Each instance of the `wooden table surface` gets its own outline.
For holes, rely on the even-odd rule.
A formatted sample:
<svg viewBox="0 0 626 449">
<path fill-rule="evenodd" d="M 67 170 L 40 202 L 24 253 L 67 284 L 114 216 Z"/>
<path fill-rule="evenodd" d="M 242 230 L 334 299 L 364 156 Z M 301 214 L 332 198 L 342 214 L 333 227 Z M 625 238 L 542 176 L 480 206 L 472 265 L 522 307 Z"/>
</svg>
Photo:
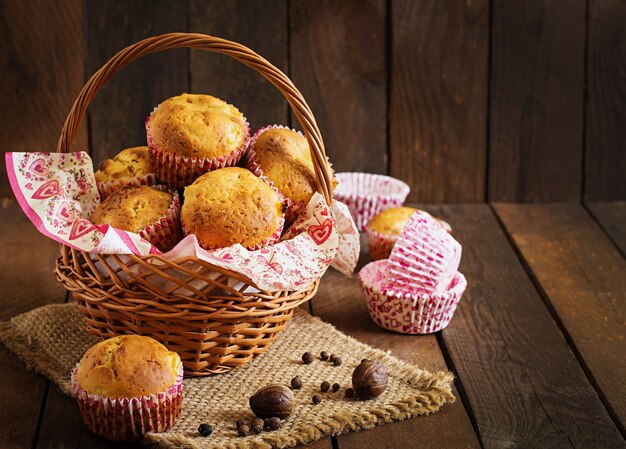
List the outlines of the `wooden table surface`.
<svg viewBox="0 0 626 449">
<path fill-rule="evenodd" d="M 370 321 L 358 282 L 329 269 L 316 296 L 310 303 L 311 311 L 344 332 L 428 370 L 452 370 L 457 376 L 455 387 L 458 400 L 436 414 L 316 441 L 313 448 L 558 448 L 626 448 L 624 425 L 626 418 L 626 353 L 624 325 L 626 314 L 626 202 L 592 203 L 432 205 L 425 208 L 450 222 L 464 250 L 461 270 L 468 279 L 468 288 L 448 329 L 428 336 L 406 336 L 382 330 Z M 40 375 L 28 370 L 18 358 L 0 345 L 0 448 L 105 448 L 116 447 L 91 435 L 83 426 L 75 403 Z M 0 212 L 0 319 L 4 320 L 41 305 L 67 301 L 66 292 L 57 284 L 51 271 L 59 246 L 39 235 L 15 203 L 4 199 Z M 361 265 L 368 259 L 364 253 Z"/>
</svg>

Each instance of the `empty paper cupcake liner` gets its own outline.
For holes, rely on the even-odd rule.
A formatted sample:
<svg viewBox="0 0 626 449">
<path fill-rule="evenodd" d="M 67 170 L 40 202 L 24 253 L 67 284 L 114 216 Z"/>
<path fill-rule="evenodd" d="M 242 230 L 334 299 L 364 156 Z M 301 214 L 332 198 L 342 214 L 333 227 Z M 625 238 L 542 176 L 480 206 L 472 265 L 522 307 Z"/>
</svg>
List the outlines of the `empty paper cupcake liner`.
<svg viewBox="0 0 626 449">
<path fill-rule="evenodd" d="M 88 429 L 95 434 L 106 439 L 118 441 L 130 441 L 141 439 L 147 432 L 164 432 L 173 426 L 180 414 L 182 405 L 183 371 L 183 366 L 180 362 L 175 383 L 165 391 L 150 395 L 130 398 L 115 398 L 97 395 L 89 393 L 79 386 L 77 379 L 77 373 L 78 363 L 72 370 L 71 379 L 74 396 L 78 404 L 84 422 Z"/>
<path fill-rule="evenodd" d="M 98 182 L 97 185 L 101 200 L 103 200 L 115 191 L 130 187 L 138 187 L 143 185 L 150 186 L 157 185 L 157 181 L 156 174 L 152 173 L 140 176 L 122 178 L 104 182 Z"/>
<path fill-rule="evenodd" d="M 383 291 L 382 286 L 387 276 L 388 260 L 379 260 L 366 265 L 359 273 L 359 280 L 366 297 L 368 311 L 373 321 L 382 328 L 405 334 L 427 334 L 439 331 L 445 328 L 450 322 L 467 285 L 466 279 L 460 272 L 456 272 L 450 284 L 444 292 L 427 294 L 414 294 L 398 290 L 394 291 Z"/>
<path fill-rule="evenodd" d="M 402 206 L 410 190 L 407 184 L 397 179 L 388 176 L 365 173 L 352 172 L 348 173 L 337 173 L 336 176 L 339 183 L 334 193 L 334 197 L 347 205 L 360 232 L 365 231 L 367 225 L 372 218 L 384 209 Z"/>
<path fill-rule="evenodd" d="M 388 278 L 382 290 L 398 289 L 415 294 L 441 292 L 445 291 L 458 269 L 461 256 L 461 245 L 436 222 L 434 218 L 427 213 L 419 210 L 408 221 L 397 240 L 389 257 Z"/>
<path fill-rule="evenodd" d="M 215 158 L 194 158 L 178 155 L 164 151 L 155 143 L 151 135 L 150 124 L 152 116 L 158 107 L 158 105 L 147 118 L 146 123 L 147 140 L 150 153 L 150 160 L 158 180 L 174 188 L 181 189 L 193 183 L 193 181 L 203 174 L 210 171 L 226 167 L 235 166 L 239 163 L 245 152 L 249 142 L 249 137 L 250 131 L 249 124 L 245 118 L 246 136 L 242 145 L 226 155 Z"/>
<path fill-rule="evenodd" d="M 158 185 L 153 188 L 172 194 L 173 196 L 172 202 L 165 215 L 153 224 L 139 231 L 138 234 L 143 238 L 148 241 L 162 252 L 166 252 L 173 248 L 182 238 L 180 224 L 180 201 L 178 192 L 162 185 Z"/>
</svg>

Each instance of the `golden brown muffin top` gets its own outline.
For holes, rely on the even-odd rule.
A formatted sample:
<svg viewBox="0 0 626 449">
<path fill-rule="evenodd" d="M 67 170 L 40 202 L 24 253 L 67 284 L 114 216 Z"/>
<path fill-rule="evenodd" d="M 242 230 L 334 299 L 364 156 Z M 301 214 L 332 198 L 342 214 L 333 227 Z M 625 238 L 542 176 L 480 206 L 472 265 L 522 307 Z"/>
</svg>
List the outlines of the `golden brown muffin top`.
<svg viewBox="0 0 626 449">
<path fill-rule="evenodd" d="M 290 129 L 269 129 L 263 132 L 257 137 L 255 145 L 255 152 L 264 175 L 288 198 L 300 205 L 307 204 L 317 189 L 315 181 L 314 168 L 308 143 L 305 137 L 291 130 Z"/>
<path fill-rule="evenodd" d="M 228 154 L 243 145 L 247 137 L 247 128 L 243 114 L 236 108 L 217 98 L 208 95 L 192 94 L 184 94 L 170 98 L 159 105 L 152 115 L 148 127 L 152 142 L 163 151 L 193 158 L 217 158 Z"/>
<path fill-rule="evenodd" d="M 152 166 L 149 157 L 148 146 L 140 146 L 124 149 L 112 159 L 108 159 L 102 162 L 98 171 L 95 172 L 95 177 L 97 182 L 104 182 L 124 178 L 141 176 L 153 173 Z"/>
<path fill-rule="evenodd" d="M 384 234 L 395 236 L 399 236 L 403 228 L 411 216 L 418 211 L 418 209 L 407 207 L 399 207 L 395 208 L 389 208 L 382 211 L 371 219 L 367 226 L 368 229 Z"/>
<path fill-rule="evenodd" d="M 195 234 L 200 245 L 206 249 L 215 249 L 230 246 L 237 243 L 249 248 L 268 240 L 280 226 L 284 205 L 279 194 L 263 181 L 247 169 L 236 167 L 231 167 L 208 172 L 201 176 L 191 185 L 186 187 L 184 193 L 184 202 L 180 216 L 187 234 Z"/>
<path fill-rule="evenodd" d="M 122 189 L 114 192 L 98 205 L 90 217 L 93 224 L 109 224 L 115 228 L 132 232 L 137 232 L 156 222 L 166 214 L 173 200 L 173 195 L 148 186 L 142 186 Z"/>
<path fill-rule="evenodd" d="M 100 342 L 88 349 L 81 359 L 77 371 L 77 381 L 80 387 L 89 393 L 104 396 L 116 398 L 129 398 L 154 394 L 165 391 L 175 383 L 181 361 L 179 356 L 176 352 L 170 351 L 163 345 L 152 338 L 134 335 L 114 337 Z"/>
</svg>

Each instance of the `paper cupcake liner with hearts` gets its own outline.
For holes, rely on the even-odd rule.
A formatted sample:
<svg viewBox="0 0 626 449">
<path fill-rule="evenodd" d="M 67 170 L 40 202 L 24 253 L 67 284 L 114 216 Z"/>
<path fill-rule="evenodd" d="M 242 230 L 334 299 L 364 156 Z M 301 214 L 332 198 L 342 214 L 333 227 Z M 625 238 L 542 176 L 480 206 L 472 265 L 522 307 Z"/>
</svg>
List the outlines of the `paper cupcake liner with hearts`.
<svg viewBox="0 0 626 449">
<path fill-rule="evenodd" d="M 250 140 L 246 154 L 244 157 L 244 166 L 277 190 L 279 190 L 271 180 L 264 174 L 258 159 L 255 149 L 256 143 L 260 135 L 266 131 L 272 129 L 283 129 L 292 131 L 303 137 L 307 137 L 302 132 L 282 125 L 268 125 L 256 131 Z M 306 203 L 302 204 L 295 201 L 285 196 L 288 206 L 286 214 L 286 222 L 289 224 L 293 222 L 297 217 L 306 207 Z M 334 177 L 335 173 L 332 164 L 327 156 L 326 158 L 327 162 L 331 168 Z M 334 181 L 334 186 L 336 182 Z"/>
<path fill-rule="evenodd" d="M 174 188 L 181 189 L 193 183 L 193 181 L 203 174 L 210 171 L 226 167 L 236 166 L 242 158 L 248 146 L 250 138 L 250 128 L 247 119 L 244 117 L 246 132 L 246 137 L 243 144 L 226 155 L 214 158 L 193 158 L 175 154 L 165 151 L 156 144 L 152 138 L 150 124 L 153 115 L 158 108 L 158 105 L 148 117 L 145 123 L 151 164 L 159 181 L 164 183 Z"/>
<path fill-rule="evenodd" d="M 430 214 L 419 210 L 408 221 L 397 240 L 389 257 L 389 264 L 387 272 L 387 278 L 382 290 L 390 290 L 399 289 L 417 294 L 439 292 L 445 291 L 459 267 L 462 249 L 460 244 L 438 224 Z"/>
<path fill-rule="evenodd" d="M 128 177 L 97 183 L 98 192 L 99 192 L 101 200 L 103 200 L 115 191 L 131 187 L 137 187 L 145 185 L 148 186 L 154 186 L 158 184 L 156 174 L 152 173 L 134 177 Z"/>
<path fill-rule="evenodd" d="M 368 311 L 373 321 L 382 328 L 405 334 L 427 334 L 439 331 L 445 328 L 450 322 L 467 285 L 466 279 L 460 272 L 456 272 L 450 284 L 444 292 L 427 294 L 428 293 L 416 294 L 399 291 L 383 291 L 382 286 L 387 275 L 389 260 L 380 260 L 367 264 L 359 273 L 359 280 L 366 297 Z"/>
<path fill-rule="evenodd" d="M 402 206 L 410 190 L 409 186 L 402 181 L 388 176 L 367 173 L 349 172 L 347 173 L 337 173 L 338 186 L 334 193 L 334 197 L 347 205 L 354 219 L 358 229 L 363 232 L 370 220 L 384 209 Z"/>
<path fill-rule="evenodd" d="M 148 241 L 161 251 L 166 252 L 173 248 L 182 238 L 180 223 L 180 200 L 178 192 L 162 185 L 158 185 L 153 188 L 172 194 L 173 199 L 165 215 L 151 225 L 137 232 L 140 236 Z"/>
<path fill-rule="evenodd" d="M 149 395 L 129 398 L 114 398 L 92 394 L 80 387 L 77 378 L 78 363 L 73 369 L 71 375 L 73 394 L 78 404 L 84 423 L 91 432 L 103 438 L 118 441 L 131 441 L 140 439 L 149 432 L 155 433 L 164 432 L 173 426 L 181 413 L 183 393 L 183 364 L 180 362 L 175 383 L 165 391 Z"/>
</svg>

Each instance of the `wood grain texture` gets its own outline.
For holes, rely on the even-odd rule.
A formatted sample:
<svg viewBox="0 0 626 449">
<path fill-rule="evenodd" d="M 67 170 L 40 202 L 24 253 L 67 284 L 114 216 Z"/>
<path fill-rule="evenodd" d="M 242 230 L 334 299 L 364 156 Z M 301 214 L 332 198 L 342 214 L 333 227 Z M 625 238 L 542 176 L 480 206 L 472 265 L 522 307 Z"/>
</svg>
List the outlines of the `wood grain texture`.
<svg viewBox="0 0 626 449">
<path fill-rule="evenodd" d="M 488 205 L 444 206 L 432 212 L 450 222 L 454 230 L 454 236 L 463 246 L 463 257 L 460 269 L 467 277 L 468 288 L 450 325 L 442 333 L 443 341 L 463 386 L 476 419 L 480 437 L 485 448 L 546 448 L 550 447 L 605 448 L 626 447 L 622 438 L 558 327 L 519 261 Z M 547 243 L 543 242 L 536 250 L 545 251 Z"/>
<path fill-rule="evenodd" d="M 327 152 L 337 171 L 361 171 L 379 173 L 387 173 L 387 104 L 385 24 L 385 0 L 356 1 L 310 0 L 290 1 L 290 26 L 291 78 L 306 99 L 314 113 L 325 142 Z"/>
<path fill-rule="evenodd" d="M 0 109 L 2 113 L 0 123 L 1 148 L 5 151 L 54 151 L 65 119 L 84 82 L 84 53 L 82 0 L 62 0 L 54 2 L 34 0 L 29 2 L 13 1 L 3 1 L 0 5 L 0 85 Z M 0 197 L 12 196 L 3 162 L 0 166 Z M 85 126 L 79 131 L 76 148 L 87 150 L 87 135 Z"/>
<path fill-rule="evenodd" d="M 251 48 L 284 72 L 287 72 L 287 0 L 238 0 L 225 2 L 218 0 L 205 1 L 201 0 L 191 0 L 189 4 L 190 12 L 190 31 L 208 34 L 236 41 Z M 192 50 L 190 56 L 191 91 L 195 93 L 204 93 L 216 96 L 235 105 L 249 120 L 252 131 L 269 124 L 281 124 L 288 125 L 288 105 L 281 93 L 260 75 L 236 61 L 223 56 Z"/>
<path fill-rule="evenodd" d="M 626 255 L 626 202 L 597 202 L 587 203 L 586 206 L 600 224 L 602 228 L 621 252 L 623 256 Z"/>
<path fill-rule="evenodd" d="M 5 320 L 36 307 L 47 304 L 64 301 L 66 293 L 56 281 L 52 273 L 52 269 L 55 258 L 59 255 L 58 245 L 38 233 L 16 203 L 5 199 L 0 201 L 0 253 L 4 255 L 0 261 L 0 320 Z M 42 377 L 27 369 L 21 361 L 4 346 L 0 344 L 0 424 L 0 448 L 32 448 L 38 424 L 40 411 L 49 383 Z"/>
<path fill-rule="evenodd" d="M 167 98 L 180 94 L 188 90 L 188 50 L 177 49 L 147 56 L 121 70 L 102 90 L 94 100 L 89 110 L 92 152 L 95 166 L 105 159 L 113 156 L 126 147 L 146 145 L 145 120 L 154 107 Z M 168 32 L 187 30 L 187 12 L 186 3 L 180 2 L 137 0 L 112 0 L 104 2 L 86 2 L 88 46 L 87 67 L 89 75 L 96 71 L 119 50 L 144 38 Z"/>
<path fill-rule="evenodd" d="M 579 200 L 581 196 L 583 139 L 585 31 L 585 0 L 568 0 L 546 1 L 540 0 L 520 1 L 497 0 L 492 3 L 493 11 L 492 15 L 489 162 L 489 199 L 496 201 L 518 201 Z"/>
<path fill-rule="evenodd" d="M 586 152 L 585 165 L 585 197 L 589 200 L 626 200 L 626 152 L 623 145 L 626 140 L 626 83 L 624 83 L 626 66 L 626 3 L 620 0 L 590 0 L 587 36 L 588 47 L 587 64 Z"/>
<path fill-rule="evenodd" d="M 390 113 L 390 171 L 392 175 L 408 182 L 412 189 L 409 200 L 423 202 L 471 202 L 484 201 L 485 195 L 488 30 L 489 4 L 488 0 L 477 0 L 469 2 L 422 0 L 397 0 L 392 2 L 392 55 Z"/>
<path fill-rule="evenodd" d="M 430 371 L 448 370 L 434 335 L 424 336 L 410 336 L 393 333 L 377 327 L 369 317 L 363 294 L 356 278 L 349 279 L 331 268 L 322 280 L 318 294 L 312 301 L 313 310 L 317 316 L 337 327 L 341 331 L 356 338 L 360 341 L 383 350 L 390 350 L 394 356 Z M 445 406 L 433 415 L 384 425 L 365 431 L 345 434 L 338 437 L 338 445 L 340 449 L 358 448 L 360 449 L 416 447 L 479 448 L 479 444 L 461 400 L 455 390 L 456 402 Z M 366 256 L 362 255 L 362 260 L 366 260 Z"/>
<path fill-rule="evenodd" d="M 578 204 L 518 205 L 497 204 L 495 208 L 500 218 L 555 311 L 605 399 L 611 412 L 621 423 L 622 431 L 626 416 L 626 352 L 624 325 L 626 318 L 626 261 L 582 206 Z"/>
</svg>

